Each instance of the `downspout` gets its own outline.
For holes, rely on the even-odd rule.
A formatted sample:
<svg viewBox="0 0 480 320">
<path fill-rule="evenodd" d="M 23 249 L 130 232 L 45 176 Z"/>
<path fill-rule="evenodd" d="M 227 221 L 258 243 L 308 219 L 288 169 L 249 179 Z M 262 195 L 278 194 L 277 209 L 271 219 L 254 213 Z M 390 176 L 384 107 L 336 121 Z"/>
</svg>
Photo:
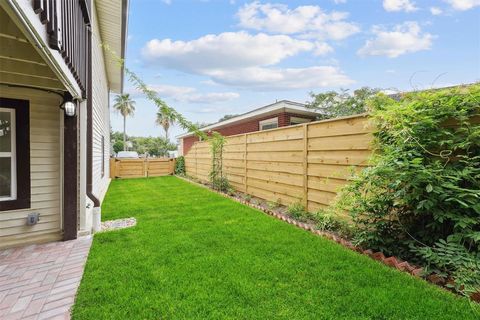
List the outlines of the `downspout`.
<svg viewBox="0 0 480 320">
<path fill-rule="evenodd" d="M 92 82 L 93 78 L 92 75 L 93 71 L 92 66 L 92 32 L 89 28 L 87 39 L 88 51 L 87 66 L 88 70 L 87 81 L 87 151 L 86 149 L 87 157 L 87 165 L 86 171 L 87 175 L 86 192 L 87 196 L 93 203 L 93 231 L 95 232 L 100 230 L 101 212 L 100 201 L 93 193 L 93 172 L 92 168 L 93 164 L 93 103 Z"/>
</svg>

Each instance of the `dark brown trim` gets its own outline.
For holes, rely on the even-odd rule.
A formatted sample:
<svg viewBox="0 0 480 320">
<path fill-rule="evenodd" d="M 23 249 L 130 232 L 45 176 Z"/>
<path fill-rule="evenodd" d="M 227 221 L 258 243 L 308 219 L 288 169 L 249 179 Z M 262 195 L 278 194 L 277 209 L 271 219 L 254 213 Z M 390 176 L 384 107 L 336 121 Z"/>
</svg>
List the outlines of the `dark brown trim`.
<svg viewBox="0 0 480 320">
<path fill-rule="evenodd" d="M 92 37 L 91 30 L 88 30 L 87 39 L 88 50 L 87 65 L 88 70 L 87 79 L 87 151 L 86 149 L 87 157 L 87 175 L 86 179 L 87 183 L 87 195 L 93 202 L 95 207 L 99 207 L 100 203 L 99 199 L 93 194 L 93 172 L 92 168 L 93 162 L 93 107 L 92 84 Z"/>
<path fill-rule="evenodd" d="M 63 182 L 63 208 L 64 240 L 71 240 L 77 238 L 77 217 L 78 195 L 78 123 L 78 113 L 75 117 L 64 116 L 64 137 Z M 77 104 L 77 111 L 78 109 L 78 102 Z"/>
<path fill-rule="evenodd" d="M 126 38 L 128 27 L 128 15 L 129 1 L 127 0 L 123 0 L 122 3 L 122 19 L 121 24 L 122 28 L 121 39 L 121 58 L 125 60 L 126 45 L 127 43 Z M 124 84 L 124 68 L 122 65 L 121 70 L 121 76 L 120 91 L 123 92 Z"/>
<path fill-rule="evenodd" d="M 0 211 L 30 208 L 31 196 L 30 163 L 30 134 L 29 101 L 16 99 L 0 98 L 0 107 L 14 109 L 15 111 L 16 139 L 16 165 L 17 199 L 9 201 L 0 201 Z"/>
</svg>

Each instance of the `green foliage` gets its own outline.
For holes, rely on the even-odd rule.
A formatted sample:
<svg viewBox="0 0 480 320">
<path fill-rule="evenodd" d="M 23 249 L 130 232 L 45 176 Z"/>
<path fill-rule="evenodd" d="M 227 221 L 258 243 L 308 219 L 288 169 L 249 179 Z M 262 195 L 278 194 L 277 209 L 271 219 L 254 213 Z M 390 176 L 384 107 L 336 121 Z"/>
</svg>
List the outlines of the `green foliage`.
<svg viewBox="0 0 480 320">
<path fill-rule="evenodd" d="M 115 111 L 120 113 L 123 117 L 123 145 L 125 151 L 126 149 L 126 141 L 127 137 L 126 130 L 126 118 L 129 116 L 133 116 L 135 111 L 135 101 L 131 98 L 129 94 L 120 94 L 122 95 L 117 95 L 114 100 L 114 104 L 113 107 Z"/>
<path fill-rule="evenodd" d="M 130 94 L 126 93 L 127 94 L 116 95 L 114 99 L 114 103 L 113 108 L 118 112 L 124 117 L 133 116 L 135 111 L 135 102 L 130 96 Z"/>
<path fill-rule="evenodd" d="M 299 202 L 294 202 L 289 205 L 287 209 L 288 214 L 292 216 L 293 218 L 298 219 L 303 219 L 306 215 L 307 214 L 305 208 L 303 204 Z"/>
<path fill-rule="evenodd" d="M 281 199 L 277 199 L 276 201 L 268 201 L 267 204 L 268 208 L 272 210 L 280 207 L 281 205 Z"/>
<path fill-rule="evenodd" d="M 307 104 L 307 107 L 315 110 L 323 114 L 319 117 L 322 119 L 336 118 L 336 117 L 352 115 L 364 113 L 367 111 L 367 101 L 378 93 L 380 89 L 373 89 L 368 87 L 364 87 L 354 91 L 351 95 L 348 90 L 341 90 L 340 92 L 330 91 L 318 94 L 310 93 L 310 97 L 314 100 Z"/>
<path fill-rule="evenodd" d="M 209 176 L 213 189 L 219 191 L 223 192 L 227 192 L 230 187 L 228 180 L 224 173 L 223 168 L 223 151 L 226 141 L 225 137 L 217 132 L 213 132 L 210 138 L 210 142 L 212 159 L 212 165 L 211 170 Z"/>
<path fill-rule="evenodd" d="M 244 196 L 244 200 L 247 202 L 251 202 L 252 198 L 252 196 L 248 194 L 245 194 Z"/>
<path fill-rule="evenodd" d="M 124 145 L 123 141 L 118 140 L 113 143 L 113 149 L 115 153 L 117 153 L 124 150 Z"/>
<path fill-rule="evenodd" d="M 452 277 L 455 281 L 446 285 L 451 288 L 467 296 L 480 290 L 480 252 L 473 253 L 466 249 L 464 245 L 460 244 L 455 241 L 446 241 L 442 239 L 436 243 L 434 247 L 423 247 L 413 249 L 427 261 L 427 272 L 433 272 L 447 280 Z"/>
<path fill-rule="evenodd" d="M 324 231 L 335 231 L 339 229 L 339 220 L 335 218 L 336 217 L 332 214 L 321 210 L 312 214 L 312 219 L 315 223 L 318 229 Z"/>
<path fill-rule="evenodd" d="M 478 258 L 480 239 L 480 125 L 471 119 L 479 113 L 480 84 L 467 87 L 407 94 L 399 102 L 380 94 L 370 102 L 372 119 L 378 130 L 375 136 L 376 153 L 372 160 L 372 166 L 361 173 L 344 189 L 337 205 L 338 209 L 350 212 L 358 230 L 356 242 L 370 248 L 410 259 L 429 263 L 432 268 L 447 270 L 453 274 L 465 270 L 464 266 L 455 260 L 465 252 Z M 446 264 L 440 260 L 442 243 L 448 243 L 452 251 L 452 263 Z"/>
<path fill-rule="evenodd" d="M 177 149 L 176 145 L 168 141 L 164 138 L 158 137 L 137 137 L 131 136 L 127 138 L 132 144 L 131 151 L 136 151 L 141 155 L 147 153 L 151 156 L 162 157 L 168 155 L 168 151 Z M 113 142 L 113 148 L 115 152 L 118 152 L 124 150 L 123 138 L 118 139 L 121 133 L 115 132 L 111 132 L 111 138 Z"/>
<path fill-rule="evenodd" d="M 156 118 L 155 123 L 163 128 L 165 132 L 165 138 L 168 142 L 169 138 L 168 135 L 168 131 L 171 125 L 175 124 L 175 118 L 173 118 L 173 114 L 169 113 L 165 113 L 165 109 L 159 108 L 159 110 L 156 115 Z"/>
<path fill-rule="evenodd" d="M 181 156 L 176 158 L 175 169 L 175 174 L 183 176 L 185 176 L 186 173 L 185 168 L 185 160 L 184 156 Z"/>
</svg>

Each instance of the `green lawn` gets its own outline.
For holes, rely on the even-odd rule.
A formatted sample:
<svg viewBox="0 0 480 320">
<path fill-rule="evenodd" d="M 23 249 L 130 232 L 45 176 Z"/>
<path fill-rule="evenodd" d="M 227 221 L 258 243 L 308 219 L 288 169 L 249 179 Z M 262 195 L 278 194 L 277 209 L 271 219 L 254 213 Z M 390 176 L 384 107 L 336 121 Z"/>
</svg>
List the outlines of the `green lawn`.
<svg viewBox="0 0 480 320">
<path fill-rule="evenodd" d="M 96 234 L 73 312 L 73 319 L 323 319 L 478 319 L 468 301 L 420 280 L 385 266 L 327 240 L 174 177 L 112 181 L 103 206 L 103 220 L 134 216 L 139 221 L 136 227 L 113 232 Z"/>
</svg>

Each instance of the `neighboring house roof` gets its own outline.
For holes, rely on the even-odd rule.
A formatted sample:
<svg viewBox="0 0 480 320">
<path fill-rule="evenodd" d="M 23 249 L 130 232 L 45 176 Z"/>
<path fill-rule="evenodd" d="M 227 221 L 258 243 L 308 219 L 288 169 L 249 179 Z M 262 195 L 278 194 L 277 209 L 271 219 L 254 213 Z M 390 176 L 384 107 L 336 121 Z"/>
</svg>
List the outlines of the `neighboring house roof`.
<svg viewBox="0 0 480 320">
<path fill-rule="evenodd" d="M 100 31 L 102 40 L 109 48 L 123 59 L 125 58 L 126 41 L 128 18 L 128 0 L 97 0 L 96 5 Z M 113 92 L 120 93 L 123 91 L 124 73 L 124 69 L 107 54 L 106 57 L 106 70 L 109 83 L 109 87 Z"/>
<path fill-rule="evenodd" d="M 208 131 L 218 129 L 235 123 L 239 123 L 257 118 L 264 117 L 270 115 L 274 115 L 282 112 L 293 113 L 300 115 L 310 116 L 317 116 L 319 112 L 315 112 L 311 109 L 307 108 L 305 104 L 300 103 L 287 100 L 283 100 L 261 107 L 240 115 L 231 118 L 226 120 L 209 125 L 200 129 L 203 131 Z M 190 132 L 182 134 L 175 137 L 179 139 L 193 135 L 194 134 Z"/>
</svg>

